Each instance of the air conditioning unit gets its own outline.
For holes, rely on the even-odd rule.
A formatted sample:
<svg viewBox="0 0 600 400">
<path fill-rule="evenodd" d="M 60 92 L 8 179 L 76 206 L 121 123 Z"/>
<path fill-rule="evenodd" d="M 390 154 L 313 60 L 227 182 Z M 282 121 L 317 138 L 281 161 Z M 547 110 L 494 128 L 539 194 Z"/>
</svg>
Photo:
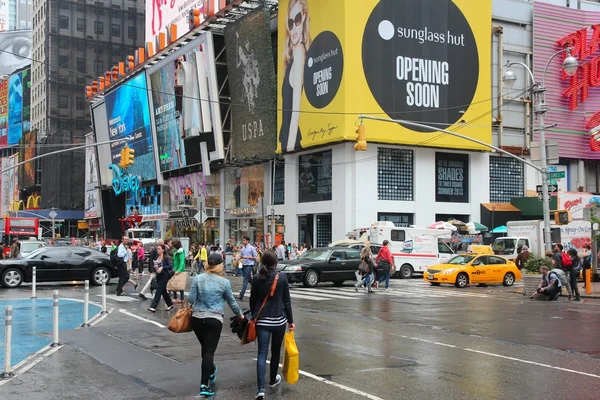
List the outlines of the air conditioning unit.
<svg viewBox="0 0 600 400">
<path fill-rule="evenodd" d="M 208 218 L 219 218 L 220 216 L 220 209 L 218 208 L 206 208 L 205 211 Z"/>
</svg>

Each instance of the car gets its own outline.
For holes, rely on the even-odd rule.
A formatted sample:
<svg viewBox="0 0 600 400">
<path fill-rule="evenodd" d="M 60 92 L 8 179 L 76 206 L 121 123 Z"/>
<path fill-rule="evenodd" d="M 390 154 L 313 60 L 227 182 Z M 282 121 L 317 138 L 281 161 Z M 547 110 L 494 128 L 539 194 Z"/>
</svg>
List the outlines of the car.
<svg viewBox="0 0 600 400">
<path fill-rule="evenodd" d="M 431 266 L 424 272 L 423 279 L 428 282 L 433 286 L 438 286 L 441 284 L 453 284 L 459 288 L 463 288 L 470 284 L 490 284 L 501 283 L 505 286 L 511 286 L 517 281 L 522 280 L 521 272 L 513 262 L 499 256 L 484 254 L 467 253 L 454 257 L 443 264 L 439 264 Z"/>
<path fill-rule="evenodd" d="M 21 245 L 20 250 L 21 257 L 23 257 L 27 255 L 37 249 L 41 247 L 46 247 L 46 243 L 42 241 L 29 240 L 25 240 L 20 242 Z"/>
<path fill-rule="evenodd" d="M 0 284 L 7 288 L 15 288 L 26 282 L 31 282 L 33 267 L 36 267 L 36 282 L 75 281 L 89 280 L 92 285 L 101 285 L 104 279 L 107 285 L 111 278 L 118 277 L 118 270 L 111 262 L 109 256 L 90 248 L 70 246 L 63 246 L 55 247 L 51 246 L 37 249 L 23 258 L 17 259 L 0 260 Z"/>
<path fill-rule="evenodd" d="M 355 272 L 358 271 L 361 260 L 359 249 L 337 246 L 336 247 L 318 248 L 312 249 L 304 253 L 294 260 L 286 260 L 279 263 L 276 270 L 286 272 L 289 283 L 303 283 L 305 287 L 315 287 L 321 282 L 332 282 L 336 285 L 341 286 L 345 280 L 349 280 L 356 281 L 356 277 Z"/>
</svg>

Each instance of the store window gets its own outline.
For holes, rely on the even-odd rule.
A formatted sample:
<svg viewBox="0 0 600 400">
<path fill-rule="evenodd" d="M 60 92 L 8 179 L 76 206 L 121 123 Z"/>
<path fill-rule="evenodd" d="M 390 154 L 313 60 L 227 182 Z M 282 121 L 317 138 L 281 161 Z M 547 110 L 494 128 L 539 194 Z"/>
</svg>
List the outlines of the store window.
<svg viewBox="0 0 600 400">
<path fill-rule="evenodd" d="M 413 201 L 413 151 L 404 149 L 383 148 L 379 147 L 378 152 L 378 200 Z"/>
<path fill-rule="evenodd" d="M 523 164 L 515 159 L 504 157 L 490 157 L 489 171 L 490 177 L 490 203 L 510 203 L 513 198 L 524 196 L 524 177 Z"/>
<path fill-rule="evenodd" d="M 232 169 L 226 170 L 226 190 L 225 209 L 231 209 L 245 207 L 256 206 L 260 198 L 264 197 L 264 165 Z"/>
<path fill-rule="evenodd" d="M 317 221 L 317 225 L 316 240 L 317 247 L 326 247 L 332 240 L 332 214 L 321 214 L 316 216 Z"/>
<path fill-rule="evenodd" d="M 278 162 L 275 162 L 274 171 L 274 182 L 273 205 L 283 205 L 285 202 L 285 163 L 282 161 Z"/>
</svg>

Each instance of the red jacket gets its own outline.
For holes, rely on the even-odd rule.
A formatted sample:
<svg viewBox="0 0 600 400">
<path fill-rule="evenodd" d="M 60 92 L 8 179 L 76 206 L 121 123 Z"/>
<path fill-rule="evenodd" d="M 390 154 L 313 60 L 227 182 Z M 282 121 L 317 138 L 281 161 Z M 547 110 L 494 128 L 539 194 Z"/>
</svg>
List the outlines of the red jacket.
<svg viewBox="0 0 600 400">
<path fill-rule="evenodd" d="M 378 253 L 377 257 L 376 258 L 376 263 L 378 263 L 380 259 L 382 259 L 387 260 L 390 264 L 390 266 L 394 265 L 394 261 L 390 251 L 388 247 L 387 246 L 383 246 Z"/>
</svg>

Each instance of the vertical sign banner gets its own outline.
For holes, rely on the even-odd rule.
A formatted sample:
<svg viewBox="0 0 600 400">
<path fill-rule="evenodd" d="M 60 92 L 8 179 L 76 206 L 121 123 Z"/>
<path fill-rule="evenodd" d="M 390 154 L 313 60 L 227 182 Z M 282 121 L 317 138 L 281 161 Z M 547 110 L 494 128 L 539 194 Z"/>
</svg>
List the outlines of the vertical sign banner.
<svg viewBox="0 0 600 400">
<path fill-rule="evenodd" d="M 21 72 L 14 74 L 9 77 L 8 92 L 8 146 L 18 144 L 22 136 L 23 104 L 23 92 L 22 77 Z"/>
<path fill-rule="evenodd" d="M 276 105 L 277 107 L 275 76 L 268 11 L 261 7 L 236 21 L 225 28 L 225 41 L 227 52 L 227 57 L 229 84 L 232 107 L 233 159 L 239 159 L 257 157 L 266 159 L 271 158 L 275 155 L 277 122 Z"/>
<path fill-rule="evenodd" d="M 128 174 L 140 176 L 143 181 L 156 179 L 156 173 L 153 150 L 153 143 L 151 131 L 150 116 L 146 79 L 145 73 L 141 73 L 109 93 L 105 97 L 109 136 L 110 140 L 125 139 L 121 142 L 111 143 L 111 163 L 118 165 L 120 161 L 120 151 L 126 144 L 135 151 L 135 163 L 127 169 Z"/>
<path fill-rule="evenodd" d="M 279 5 L 278 47 L 280 54 L 278 80 L 278 150 L 284 153 L 309 147 L 356 139 L 355 126 L 357 114 L 370 114 L 384 118 L 409 120 L 448 129 L 486 115 L 491 105 L 491 66 L 489 60 L 491 49 L 491 0 L 470 1 L 466 0 L 365 0 L 351 4 L 342 0 L 283 0 Z M 436 135 L 434 131 L 378 121 L 366 120 L 365 124 L 369 140 L 374 142 L 445 148 L 488 150 L 485 146 L 441 134 Z M 461 133 L 491 144 L 491 127 L 463 125 Z"/>
<path fill-rule="evenodd" d="M 444 153 L 436 152 L 435 158 L 436 168 L 436 179 L 435 183 L 436 193 L 436 202 L 448 202 L 469 203 L 469 156 L 466 154 Z"/>
<path fill-rule="evenodd" d="M 600 12 L 595 12 L 568 8 L 541 2 L 533 2 L 534 20 L 533 50 L 535 55 L 533 70 L 536 81 L 541 82 L 546 64 L 553 54 L 566 47 L 572 47 L 571 55 L 578 59 L 579 67 L 573 78 L 568 76 L 561 70 L 565 55 L 557 56 L 550 64 L 545 78 L 546 102 L 550 110 L 545 117 L 546 126 L 553 126 L 546 130 L 546 139 L 559 142 L 559 157 L 589 160 L 600 160 L 600 81 L 597 74 L 600 57 Z"/>
<path fill-rule="evenodd" d="M 1 184 L 0 201 L 0 210 L 1 214 L 3 215 L 9 212 L 10 206 L 10 171 L 5 171 L 7 172 L 2 173 L 1 179 L 2 185 Z M 10 161 L 8 157 L 4 157 L 6 158 L 1 158 L 1 166 L 2 170 L 6 170 L 10 166 Z"/>
<path fill-rule="evenodd" d="M 5 148 L 8 144 L 8 79 L 0 80 L 0 148 Z"/>
<path fill-rule="evenodd" d="M 14 167 L 9 170 L 8 182 L 9 186 L 8 194 L 9 206 L 14 201 L 19 201 L 18 174 L 18 169 L 14 166 L 18 163 L 18 159 L 19 155 L 15 154 L 9 157 L 8 167 Z"/>
<path fill-rule="evenodd" d="M 25 132 L 22 139 L 20 142 L 23 146 L 18 153 L 23 156 L 18 159 L 21 161 L 26 161 L 36 156 L 37 142 L 37 131 Z M 36 161 L 31 161 L 19 166 L 19 181 L 21 188 L 28 189 L 35 186 L 36 170 Z"/>
<path fill-rule="evenodd" d="M 100 218 L 99 192 L 98 185 L 99 187 L 98 176 L 98 167 L 95 147 L 86 147 L 85 166 L 85 187 L 84 210 L 84 219 Z M 94 137 L 93 133 L 86 135 L 86 144 L 90 144 L 94 143 Z"/>
<path fill-rule="evenodd" d="M 299 159 L 299 203 L 321 201 L 327 201 L 332 199 L 332 150 L 321 152 L 301 155 Z"/>
<path fill-rule="evenodd" d="M 31 126 L 30 118 L 31 118 L 30 108 L 31 106 L 31 69 L 29 68 L 21 71 L 23 91 L 22 102 L 22 134 L 25 135 L 30 132 Z"/>
</svg>

